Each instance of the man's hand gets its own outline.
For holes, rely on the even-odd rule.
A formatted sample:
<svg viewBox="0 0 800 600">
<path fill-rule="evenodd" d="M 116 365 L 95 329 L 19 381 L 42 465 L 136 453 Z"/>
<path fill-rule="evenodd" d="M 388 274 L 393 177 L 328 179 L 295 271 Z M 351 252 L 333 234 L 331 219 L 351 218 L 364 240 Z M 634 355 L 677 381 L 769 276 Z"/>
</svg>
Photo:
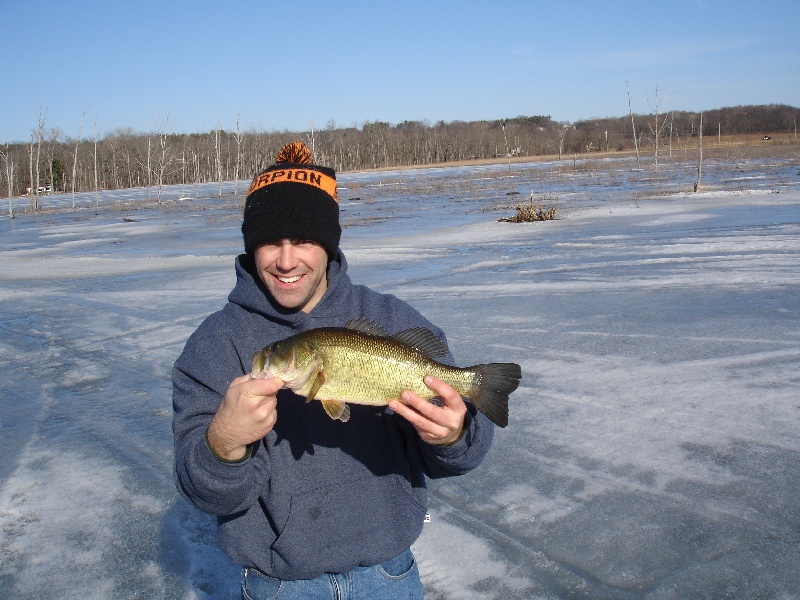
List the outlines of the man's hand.
<svg viewBox="0 0 800 600">
<path fill-rule="evenodd" d="M 444 406 L 438 406 L 407 390 L 401 393 L 402 402 L 392 401 L 388 405 L 394 412 L 408 420 L 415 428 L 423 441 L 433 445 L 446 445 L 451 444 L 458 440 L 461 435 L 464 426 L 467 409 L 462 397 L 448 384 L 432 376 L 427 376 L 424 380 L 425 384 L 443 400 Z"/>
<path fill-rule="evenodd" d="M 280 378 L 262 379 L 250 379 L 249 374 L 233 379 L 207 430 L 207 437 L 210 448 L 222 459 L 234 461 L 241 459 L 247 454 L 247 445 L 266 436 L 274 427 L 277 417 L 277 392 L 285 385 Z"/>
</svg>

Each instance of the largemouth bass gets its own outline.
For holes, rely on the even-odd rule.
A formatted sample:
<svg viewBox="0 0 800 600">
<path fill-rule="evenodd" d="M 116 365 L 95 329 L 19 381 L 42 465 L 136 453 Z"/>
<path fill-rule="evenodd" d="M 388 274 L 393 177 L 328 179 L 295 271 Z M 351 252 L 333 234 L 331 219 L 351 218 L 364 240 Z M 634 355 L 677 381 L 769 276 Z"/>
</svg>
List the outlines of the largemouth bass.
<svg viewBox="0 0 800 600">
<path fill-rule="evenodd" d="M 409 329 L 391 337 L 378 325 L 363 318 L 352 319 L 345 328 L 322 328 L 312 329 L 274 343 L 254 355 L 251 377 L 278 377 L 297 394 L 307 398 L 307 402 L 317 398 L 331 418 L 346 422 L 351 414 L 347 403 L 377 406 L 387 405 L 392 398 L 399 401 L 402 390 L 409 390 L 434 403 L 436 394 L 423 383 L 424 376 L 432 375 L 447 383 L 498 426 L 505 427 L 508 423 L 508 397 L 520 384 L 521 367 L 513 363 L 491 363 L 462 368 L 452 367 L 433 360 L 449 353 L 448 347 L 432 332 L 424 328 Z"/>
</svg>

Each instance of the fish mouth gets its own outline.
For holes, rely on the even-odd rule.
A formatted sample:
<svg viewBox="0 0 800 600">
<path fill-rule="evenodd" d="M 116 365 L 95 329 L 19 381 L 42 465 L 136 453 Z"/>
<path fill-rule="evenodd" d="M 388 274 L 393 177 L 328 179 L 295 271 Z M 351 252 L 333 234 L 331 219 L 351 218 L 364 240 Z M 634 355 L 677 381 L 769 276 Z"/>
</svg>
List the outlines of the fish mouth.
<svg viewBox="0 0 800 600">
<path fill-rule="evenodd" d="M 268 372 L 270 361 L 271 351 L 267 348 L 253 354 L 251 375 L 251 379 L 260 378 L 271 378 L 272 374 Z"/>
<path fill-rule="evenodd" d="M 271 349 L 267 349 L 263 353 L 263 365 L 260 371 L 260 376 L 266 378 L 277 377 L 287 383 L 293 380 L 296 375 L 295 370 L 295 352 L 293 349 L 287 361 L 276 363 L 272 358 L 273 354 Z"/>
</svg>

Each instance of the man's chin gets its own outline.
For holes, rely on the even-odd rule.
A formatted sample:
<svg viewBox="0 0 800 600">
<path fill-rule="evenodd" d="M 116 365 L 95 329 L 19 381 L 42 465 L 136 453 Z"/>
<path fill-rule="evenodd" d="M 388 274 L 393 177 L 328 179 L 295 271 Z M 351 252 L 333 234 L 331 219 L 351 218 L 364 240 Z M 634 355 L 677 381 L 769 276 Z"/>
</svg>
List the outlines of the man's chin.
<svg viewBox="0 0 800 600">
<path fill-rule="evenodd" d="M 281 306 L 289 310 L 294 310 L 299 309 L 308 301 L 307 294 L 301 289 L 288 290 L 286 289 L 278 288 L 269 290 L 274 300 Z"/>
</svg>

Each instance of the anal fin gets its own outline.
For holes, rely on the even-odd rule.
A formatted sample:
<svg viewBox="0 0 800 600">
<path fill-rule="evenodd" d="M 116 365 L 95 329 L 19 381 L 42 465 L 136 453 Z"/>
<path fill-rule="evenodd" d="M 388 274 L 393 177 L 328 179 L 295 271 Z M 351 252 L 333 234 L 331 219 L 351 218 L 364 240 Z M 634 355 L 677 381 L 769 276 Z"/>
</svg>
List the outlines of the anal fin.
<svg viewBox="0 0 800 600">
<path fill-rule="evenodd" d="M 347 422 L 350 417 L 350 408 L 344 401 L 328 399 L 330 400 L 321 400 L 322 405 L 326 412 L 332 419 L 337 420 L 337 419 L 343 422 Z"/>
</svg>

